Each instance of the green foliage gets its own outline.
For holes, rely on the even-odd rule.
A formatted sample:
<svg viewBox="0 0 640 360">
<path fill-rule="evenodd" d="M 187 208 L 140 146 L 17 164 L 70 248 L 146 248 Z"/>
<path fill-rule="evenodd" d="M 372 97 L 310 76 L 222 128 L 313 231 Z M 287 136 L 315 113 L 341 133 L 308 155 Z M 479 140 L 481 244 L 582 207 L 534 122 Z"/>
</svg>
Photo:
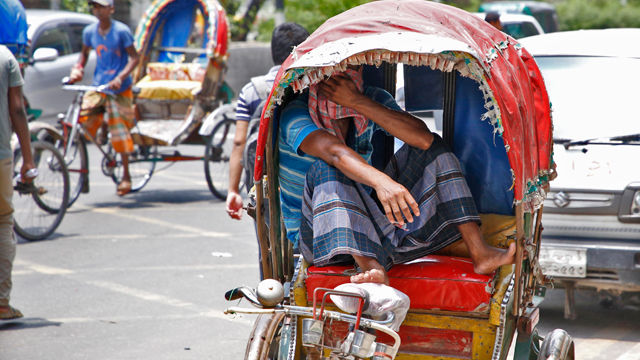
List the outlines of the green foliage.
<svg viewBox="0 0 640 360">
<path fill-rule="evenodd" d="M 311 33 L 323 24 L 328 19 L 349 9 L 370 2 L 367 0 L 285 0 L 284 8 L 285 10 L 286 21 L 295 22 L 301 25 Z M 259 22 L 257 27 L 259 34 L 256 40 L 263 41 L 270 41 L 275 23 L 272 19 Z"/>
<path fill-rule="evenodd" d="M 619 0 L 566 0 L 556 4 L 560 25 L 561 31 L 584 29 L 593 29 L 616 28 L 631 27 L 636 28 L 640 27 L 640 0 L 629 0 L 626 6 L 621 5 Z"/>
<path fill-rule="evenodd" d="M 243 32 L 242 27 L 242 20 L 236 15 L 241 4 L 242 4 L 242 0 L 221 0 L 220 3 L 225 10 L 229 20 L 230 24 L 230 31 L 232 39 L 236 39 L 241 36 Z"/>
<path fill-rule="evenodd" d="M 90 9 L 88 3 L 88 1 L 84 0 L 61 0 L 60 3 L 60 9 L 63 10 L 71 11 L 80 13 L 84 13 L 91 14 Z"/>
</svg>

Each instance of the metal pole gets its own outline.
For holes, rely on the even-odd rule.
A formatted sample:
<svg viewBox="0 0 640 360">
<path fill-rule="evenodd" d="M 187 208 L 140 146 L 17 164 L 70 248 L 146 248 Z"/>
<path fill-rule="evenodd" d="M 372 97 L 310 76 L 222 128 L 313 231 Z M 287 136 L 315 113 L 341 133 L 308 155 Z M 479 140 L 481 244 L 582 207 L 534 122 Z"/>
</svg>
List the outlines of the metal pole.
<svg viewBox="0 0 640 360">
<path fill-rule="evenodd" d="M 275 6 L 276 10 L 275 15 L 275 26 L 276 26 L 280 25 L 287 21 L 284 12 L 284 0 L 275 0 Z"/>
</svg>

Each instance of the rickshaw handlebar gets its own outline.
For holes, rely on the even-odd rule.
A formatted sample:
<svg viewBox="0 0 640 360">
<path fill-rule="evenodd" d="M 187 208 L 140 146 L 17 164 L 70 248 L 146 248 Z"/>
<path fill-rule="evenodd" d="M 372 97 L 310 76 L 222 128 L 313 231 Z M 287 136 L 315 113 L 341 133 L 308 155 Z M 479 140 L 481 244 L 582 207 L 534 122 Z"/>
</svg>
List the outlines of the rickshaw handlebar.
<svg viewBox="0 0 640 360">
<path fill-rule="evenodd" d="M 105 85 L 98 86 L 84 85 L 75 85 L 71 82 L 69 77 L 62 78 L 62 89 L 69 91 L 77 91 L 82 92 L 93 91 L 105 94 L 114 96 L 117 94 L 114 92 Z"/>
</svg>

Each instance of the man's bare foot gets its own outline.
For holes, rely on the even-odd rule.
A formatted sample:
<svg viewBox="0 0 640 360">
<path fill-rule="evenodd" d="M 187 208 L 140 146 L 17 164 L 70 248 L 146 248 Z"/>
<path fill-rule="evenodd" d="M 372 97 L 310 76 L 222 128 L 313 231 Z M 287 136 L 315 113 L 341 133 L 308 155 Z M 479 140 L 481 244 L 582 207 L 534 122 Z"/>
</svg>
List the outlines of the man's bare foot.
<svg viewBox="0 0 640 360">
<path fill-rule="evenodd" d="M 516 243 L 511 243 L 508 249 L 500 249 L 488 245 L 481 250 L 471 254 L 474 267 L 474 271 L 478 274 L 490 274 L 502 265 L 513 264 L 515 261 Z"/>
<path fill-rule="evenodd" d="M 117 189 L 117 195 L 122 196 L 126 195 L 127 194 L 131 191 L 131 181 L 127 179 L 124 179 L 118 184 Z"/>
<path fill-rule="evenodd" d="M 352 283 L 377 283 L 382 284 L 389 285 L 389 280 L 385 271 L 378 269 L 372 269 L 361 273 L 359 273 L 351 277 L 350 279 Z"/>
</svg>

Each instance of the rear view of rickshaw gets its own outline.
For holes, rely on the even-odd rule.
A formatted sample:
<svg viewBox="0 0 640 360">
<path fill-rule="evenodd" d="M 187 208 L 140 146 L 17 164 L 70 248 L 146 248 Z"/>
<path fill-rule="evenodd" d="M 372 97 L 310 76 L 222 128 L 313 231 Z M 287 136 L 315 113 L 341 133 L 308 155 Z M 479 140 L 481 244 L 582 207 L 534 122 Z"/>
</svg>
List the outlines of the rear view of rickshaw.
<svg viewBox="0 0 640 360">
<path fill-rule="evenodd" d="M 261 267 L 266 279 L 255 290 L 245 286 L 227 292 L 226 299 L 246 298 L 255 308 L 230 307 L 226 312 L 259 314 L 247 346 L 245 359 L 363 358 L 386 359 L 505 359 L 515 338 L 515 359 L 574 359 L 573 339 L 563 330 L 538 335 L 539 303 L 544 299 L 546 279 L 537 263 L 542 225 L 542 205 L 549 182 L 555 175 L 552 154 L 550 103 L 537 64 L 527 51 L 515 40 L 468 13 L 450 6 L 424 1 L 382 1 L 359 6 L 328 20 L 291 54 L 279 72 L 261 120 L 255 168 L 255 212 L 262 255 Z M 367 306 L 367 295 L 341 292 L 353 273 L 353 266 L 311 266 L 302 258 L 296 263 L 292 246 L 285 235 L 279 197 L 278 130 L 283 107 L 312 85 L 343 71 L 350 65 L 362 65 L 365 85 L 383 88 L 394 95 L 398 65 L 403 63 L 405 109 L 424 120 L 432 131 L 439 133 L 458 158 L 482 221 L 481 230 L 486 243 L 503 249 L 516 242 L 516 265 L 506 265 L 487 275 L 475 274 L 466 246 L 460 241 L 418 260 L 394 266 L 388 273 L 390 287 L 407 295 L 411 304 L 399 330 L 393 330 L 395 322 L 405 314 L 394 309 L 380 316 Z M 378 139 L 374 135 L 372 166 L 383 168 L 394 153 L 394 139 L 382 131 Z M 345 307 L 347 297 L 356 298 Z"/>
<path fill-rule="evenodd" d="M 220 105 L 230 102 L 231 91 L 224 82 L 228 55 L 229 23 L 224 10 L 216 0 L 155 0 L 148 8 L 135 31 L 134 44 L 140 56 L 140 62 L 133 74 L 136 125 L 130 130 L 136 150 L 129 157 L 132 181 L 132 192 L 138 191 L 148 183 L 158 162 L 167 162 L 204 160 L 207 180 L 213 195 L 225 199 L 228 185 L 228 159 L 234 135 L 235 122 L 222 116 L 228 108 Z M 72 194 L 70 203 L 76 200 L 80 193 L 88 191 L 88 159 L 84 132 L 78 124 L 78 118 L 85 86 L 63 85 L 64 90 L 76 91 L 77 95 L 62 122 L 67 126 L 64 135 L 65 154 L 72 177 Z M 104 174 L 113 178 L 114 182 L 119 183 L 122 176 L 121 161 L 112 149 L 102 150 L 103 154 L 102 169 Z M 191 155 L 182 154 L 175 147 L 183 144 L 206 145 L 205 154 Z M 203 129 L 206 116 L 229 121 L 218 121 Z"/>
</svg>

